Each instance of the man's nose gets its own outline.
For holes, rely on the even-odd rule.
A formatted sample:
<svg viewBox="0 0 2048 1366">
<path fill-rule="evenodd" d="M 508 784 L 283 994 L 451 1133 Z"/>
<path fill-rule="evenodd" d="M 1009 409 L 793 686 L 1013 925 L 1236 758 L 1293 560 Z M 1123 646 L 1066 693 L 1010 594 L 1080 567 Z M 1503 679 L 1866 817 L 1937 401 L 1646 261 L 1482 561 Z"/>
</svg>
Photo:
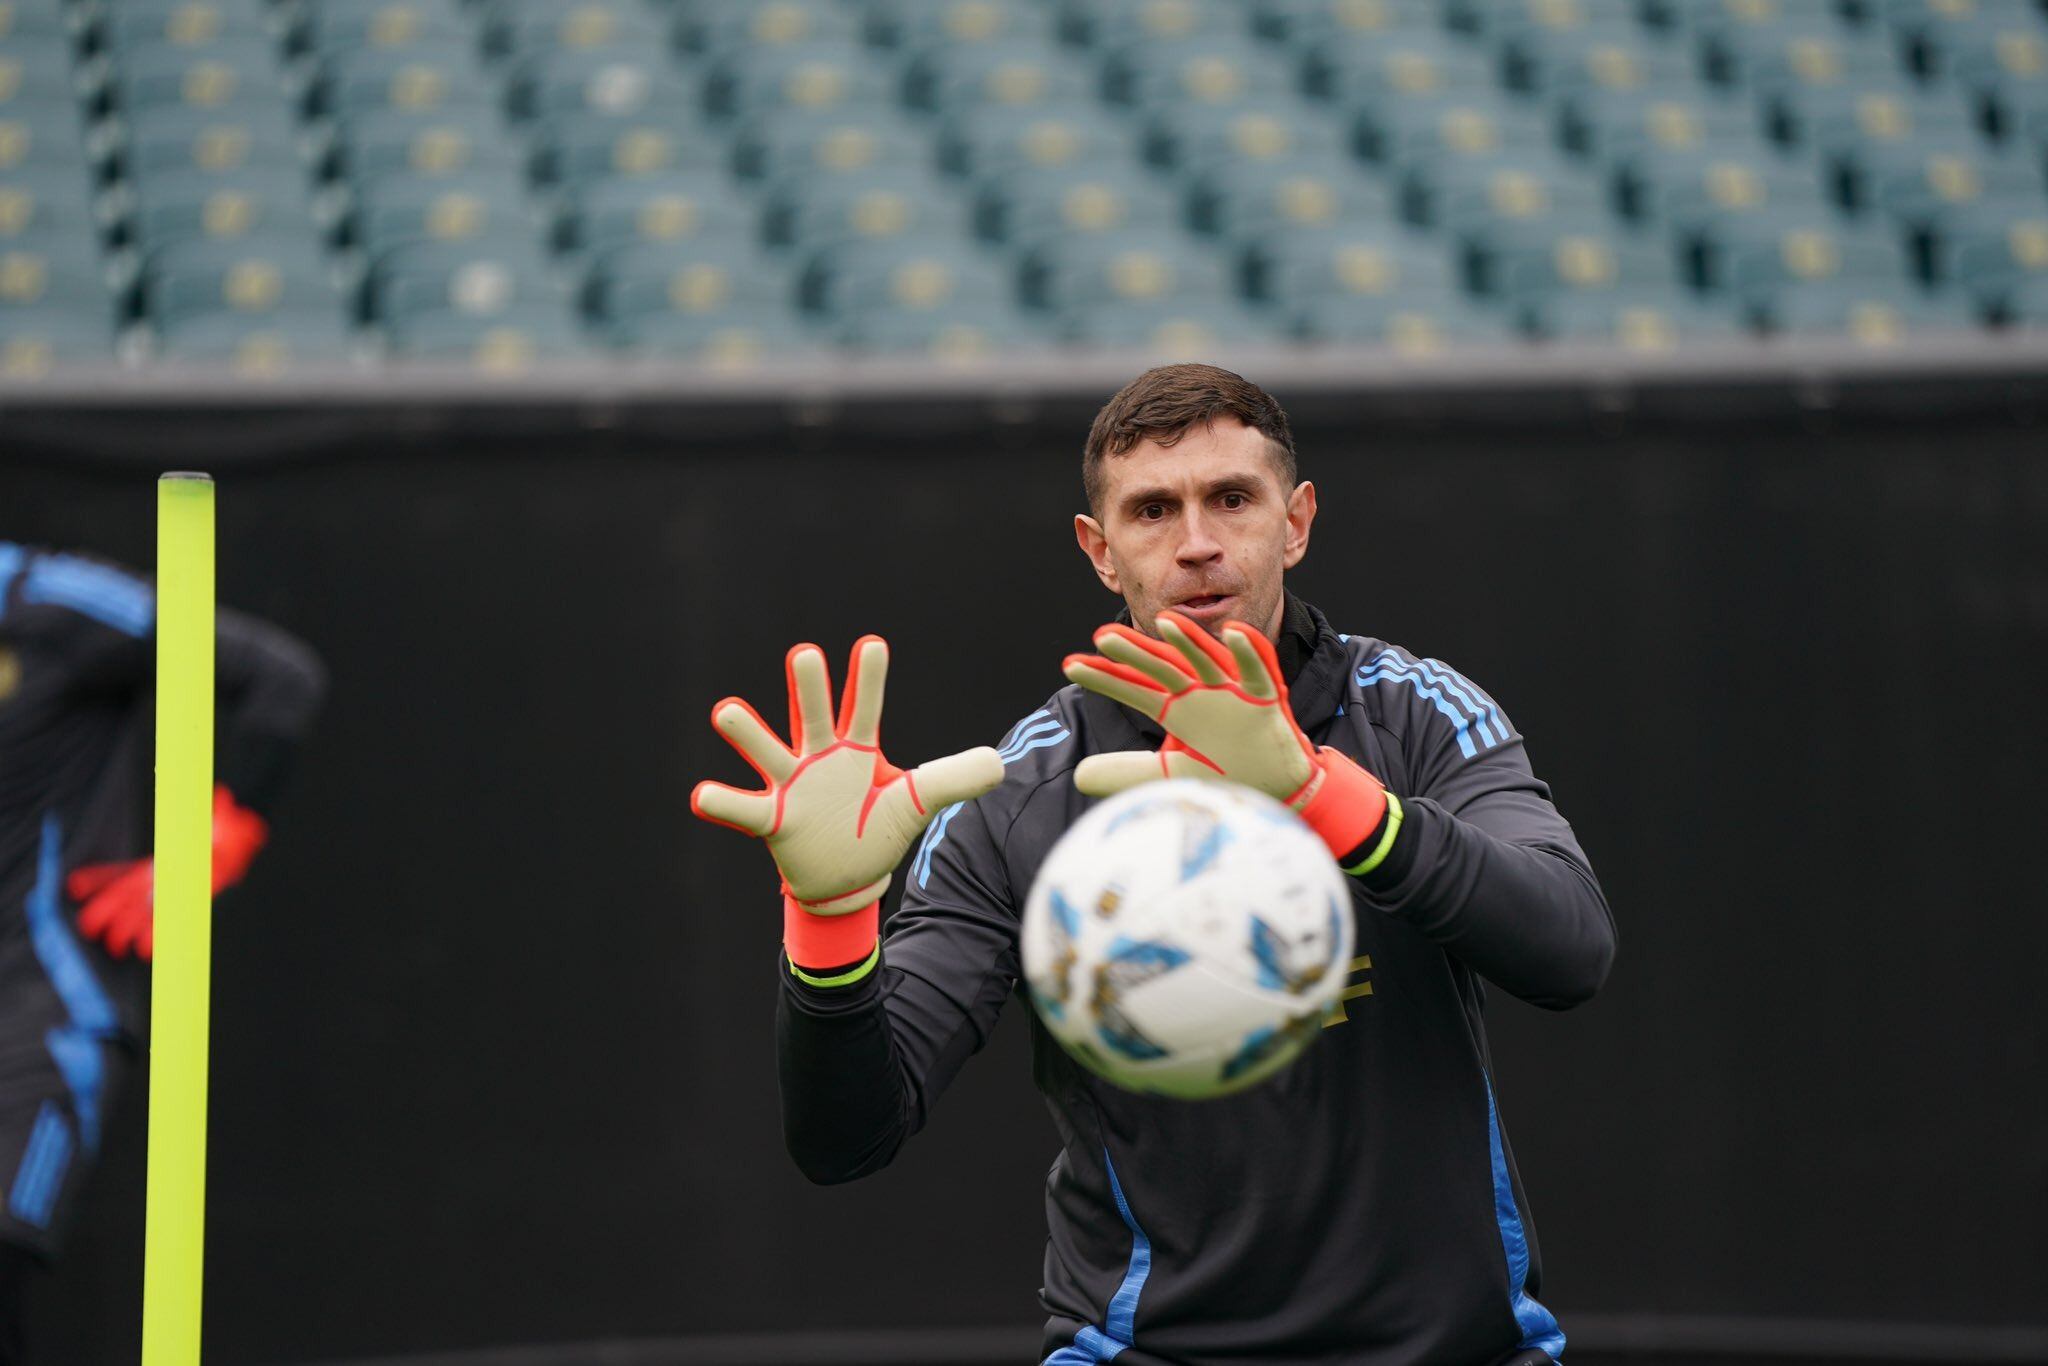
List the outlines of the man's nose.
<svg viewBox="0 0 2048 1366">
<path fill-rule="evenodd" d="M 1184 533 L 1176 556 L 1182 564 L 1199 564 L 1218 558 L 1222 552 L 1222 546 L 1202 511 L 1192 511 L 1184 521 Z"/>
</svg>

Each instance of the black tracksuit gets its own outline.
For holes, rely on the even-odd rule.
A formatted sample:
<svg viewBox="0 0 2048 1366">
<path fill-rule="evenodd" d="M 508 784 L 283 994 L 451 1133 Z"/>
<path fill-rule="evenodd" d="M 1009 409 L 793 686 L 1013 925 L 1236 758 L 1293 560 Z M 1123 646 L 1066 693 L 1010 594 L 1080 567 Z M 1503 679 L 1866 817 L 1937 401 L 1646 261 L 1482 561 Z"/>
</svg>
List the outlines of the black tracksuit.
<svg viewBox="0 0 2048 1366">
<path fill-rule="evenodd" d="M 1033 1019 L 1034 1071 L 1064 1144 L 1048 1181 L 1047 1363 L 1116 1361 L 1128 1366 L 1472 1366 L 1561 1353 L 1565 1336 L 1540 1303 L 1536 1244 L 1489 1076 L 1481 978 L 1535 1004 L 1562 1010 L 1589 998 L 1603 982 L 1616 946 L 1612 918 L 1588 862 L 1497 704 L 1450 668 L 1365 637 L 1336 635 L 1321 614 L 1289 596 L 1279 649 L 1296 716 L 1310 739 L 1352 756 L 1402 799 L 1406 817 L 1386 862 L 1353 884 L 1357 955 L 1341 1012 L 1311 1049 L 1274 1079 L 1234 1096 L 1193 1103 L 1126 1093 L 1081 1070 Z M 906 867 L 903 901 L 886 932 L 881 969 L 848 987 L 814 988 L 783 970 L 779 1038 L 786 1135 L 799 1166 L 817 1181 L 851 1180 L 888 1164 L 1019 988 L 1018 919 L 1037 869 L 1055 841 L 1092 802 L 1073 787 L 1072 771 L 1085 754 L 1157 747 L 1160 729 L 1122 706 L 1069 685 L 1014 728 L 1002 748 L 1007 778 L 995 792 L 941 812 Z"/>
</svg>

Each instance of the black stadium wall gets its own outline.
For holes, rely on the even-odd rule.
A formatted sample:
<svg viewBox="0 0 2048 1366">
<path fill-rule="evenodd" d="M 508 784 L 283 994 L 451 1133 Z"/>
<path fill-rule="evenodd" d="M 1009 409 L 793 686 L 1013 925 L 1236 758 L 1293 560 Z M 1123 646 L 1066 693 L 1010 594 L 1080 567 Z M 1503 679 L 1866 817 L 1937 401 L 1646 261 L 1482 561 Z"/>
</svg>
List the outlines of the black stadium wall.
<svg viewBox="0 0 2048 1366">
<path fill-rule="evenodd" d="M 814 639 L 839 663 L 862 630 L 895 646 L 885 743 L 900 762 L 994 740 L 1060 684 L 1057 661 L 1115 608 L 1073 547 L 1080 439 L 1094 402 L 1078 395 L 1009 413 L 698 411 L 526 404 L 33 407 L 0 414 L 0 534 L 151 562 L 154 471 L 209 467 L 220 479 L 222 599 L 294 628 L 329 661 L 333 697 L 295 776 L 269 853 L 217 913 L 207 1312 L 209 1363 L 301 1362 L 526 1342 L 1033 1323 L 1043 1234 L 1039 1195 L 1055 1143 L 1027 1073 L 1021 1004 L 889 1171 L 847 1188 L 810 1187 L 781 1151 L 771 1033 L 778 914 L 771 865 L 758 846 L 688 815 L 691 784 L 746 773 L 705 719 L 728 692 L 780 713 L 784 649 Z M 1502 1106 L 1542 1232 L 1546 1299 L 1563 1317 L 1865 1321 L 2048 1332 L 2048 1092 L 2041 772 L 2048 747 L 2048 431 L 2037 404 L 1992 403 L 1931 417 L 1888 411 L 1515 412 L 1296 398 L 1280 383 L 1322 511 L 1295 586 L 1337 623 L 1453 662 L 1503 702 L 1604 878 L 1623 945 L 1610 985 L 1587 1007 L 1553 1016 L 1494 993 L 1491 1019 Z M 133 1361 L 139 1312 L 142 1091 L 131 1090 L 64 1280 L 43 1297 L 53 1362 Z M 1400 1095 L 1359 1097 L 1361 1122 L 1399 1124 Z"/>
</svg>

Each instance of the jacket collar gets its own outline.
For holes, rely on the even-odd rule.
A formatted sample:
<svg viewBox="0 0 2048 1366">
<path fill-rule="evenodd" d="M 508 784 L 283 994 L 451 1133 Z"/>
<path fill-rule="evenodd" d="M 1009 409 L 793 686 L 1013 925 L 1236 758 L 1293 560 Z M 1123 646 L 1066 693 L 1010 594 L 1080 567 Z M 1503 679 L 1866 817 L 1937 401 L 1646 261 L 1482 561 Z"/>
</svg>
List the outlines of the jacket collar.
<svg viewBox="0 0 2048 1366">
<path fill-rule="evenodd" d="M 1320 611 L 1290 592 L 1285 592 L 1278 655 L 1288 683 L 1290 705 L 1301 728 L 1312 736 L 1333 720 L 1344 692 L 1347 670 L 1346 647 Z M 1080 707 L 1092 726 L 1109 738 L 1122 737 L 1129 747 L 1155 747 L 1164 740 L 1164 731 L 1157 723 L 1109 699 L 1081 690 Z M 1116 616 L 1119 623 L 1131 624 L 1127 607 Z"/>
</svg>

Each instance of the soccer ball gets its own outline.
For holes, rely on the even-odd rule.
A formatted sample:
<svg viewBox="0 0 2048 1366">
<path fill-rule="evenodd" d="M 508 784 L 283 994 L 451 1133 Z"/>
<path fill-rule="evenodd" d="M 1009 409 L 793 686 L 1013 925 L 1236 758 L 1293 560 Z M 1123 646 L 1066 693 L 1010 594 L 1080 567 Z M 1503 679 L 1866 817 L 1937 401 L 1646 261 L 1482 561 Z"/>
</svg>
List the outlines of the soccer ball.
<svg viewBox="0 0 2048 1366">
<path fill-rule="evenodd" d="M 1348 884 L 1325 846 L 1291 811 L 1262 794 L 1222 781 L 1175 779 L 1146 783 L 1101 803 L 1073 825 L 1050 851 L 1028 896 L 1021 932 L 1022 964 L 1031 999 L 1049 1032 L 1086 1068 L 1126 1089 L 1184 1098 L 1226 1095 L 1275 1074 L 1316 1038 L 1343 988 L 1354 937 Z"/>
</svg>

